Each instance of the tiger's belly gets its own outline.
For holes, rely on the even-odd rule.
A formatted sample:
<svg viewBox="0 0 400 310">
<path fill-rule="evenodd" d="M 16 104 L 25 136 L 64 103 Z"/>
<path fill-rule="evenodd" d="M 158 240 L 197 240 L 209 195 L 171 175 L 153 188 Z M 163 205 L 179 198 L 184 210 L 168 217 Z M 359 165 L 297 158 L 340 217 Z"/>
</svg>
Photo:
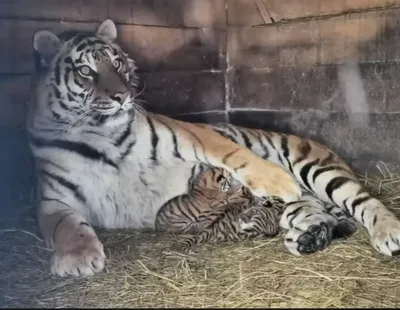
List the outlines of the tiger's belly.
<svg viewBox="0 0 400 310">
<path fill-rule="evenodd" d="M 90 205 L 86 213 L 86 217 L 92 224 L 106 228 L 133 228 L 138 229 L 145 228 L 154 229 L 156 216 L 162 205 L 172 198 L 186 193 L 188 189 L 188 181 L 191 176 L 191 170 L 193 164 L 181 164 L 174 166 L 155 166 L 151 163 L 142 164 L 135 162 L 124 164 L 118 175 L 108 176 L 101 173 L 96 177 L 94 177 L 88 190 L 92 197 Z"/>
</svg>

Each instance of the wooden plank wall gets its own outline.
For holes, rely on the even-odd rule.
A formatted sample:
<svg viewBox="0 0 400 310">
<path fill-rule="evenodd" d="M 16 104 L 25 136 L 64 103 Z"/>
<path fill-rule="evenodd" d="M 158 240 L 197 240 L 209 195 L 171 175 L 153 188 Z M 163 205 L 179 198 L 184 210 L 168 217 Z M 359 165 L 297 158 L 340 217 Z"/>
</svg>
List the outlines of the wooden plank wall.
<svg viewBox="0 0 400 310">
<path fill-rule="evenodd" d="M 33 69 L 32 36 L 36 30 L 46 28 L 59 32 L 68 29 L 94 30 L 104 18 L 111 18 L 117 23 L 121 45 L 137 60 L 145 104 L 149 109 L 185 120 L 210 122 L 227 121 L 237 124 L 295 133 L 310 137 L 327 144 L 358 167 L 371 160 L 382 160 L 397 163 L 400 151 L 400 111 L 399 92 L 400 72 L 397 62 L 400 58 L 400 0 L 200 0 L 14 0 L 0 2 L 0 102 L 2 109 L 0 116 L 0 140 L 4 148 L 0 156 L 0 183 L 24 182 L 32 178 L 32 162 L 26 142 L 24 125 L 30 78 Z M 352 105 L 356 115 L 369 120 L 354 127 L 338 76 L 338 68 L 348 60 L 358 64 L 366 92 L 367 108 Z"/>
</svg>

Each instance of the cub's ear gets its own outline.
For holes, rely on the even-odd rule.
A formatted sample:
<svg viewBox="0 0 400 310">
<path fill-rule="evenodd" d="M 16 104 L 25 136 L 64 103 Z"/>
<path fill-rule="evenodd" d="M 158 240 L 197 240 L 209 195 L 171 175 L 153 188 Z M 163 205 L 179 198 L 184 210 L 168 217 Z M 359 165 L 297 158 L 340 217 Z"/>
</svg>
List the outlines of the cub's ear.
<svg viewBox="0 0 400 310">
<path fill-rule="evenodd" d="M 117 31 L 116 27 L 114 23 L 111 19 L 107 19 L 101 23 L 97 29 L 96 34 L 96 36 L 103 38 L 112 42 L 113 41 L 117 38 Z"/>
<path fill-rule="evenodd" d="M 33 46 L 35 50 L 39 53 L 42 58 L 47 64 L 51 62 L 51 60 L 55 57 L 59 50 L 61 43 L 60 39 L 52 32 L 47 30 L 40 30 L 34 33 L 33 40 Z"/>
</svg>

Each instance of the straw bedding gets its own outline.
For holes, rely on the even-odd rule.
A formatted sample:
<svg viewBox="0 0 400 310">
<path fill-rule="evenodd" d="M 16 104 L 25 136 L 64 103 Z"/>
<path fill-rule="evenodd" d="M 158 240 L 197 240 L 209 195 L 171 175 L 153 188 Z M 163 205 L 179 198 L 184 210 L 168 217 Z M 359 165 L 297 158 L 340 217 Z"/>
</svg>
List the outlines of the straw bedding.
<svg viewBox="0 0 400 310">
<path fill-rule="evenodd" d="M 228 243 L 196 247 L 192 253 L 185 255 L 170 251 L 166 257 L 160 253 L 176 240 L 176 236 L 128 230 L 98 231 L 108 257 L 105 271 L 89 279 L 63 279 L 52 277 L 49 273 L 48 259 L 51 253 L 39 238 L 34 209 L 28 204 L 13 220 L 7 219 L 0 227 L 10 227 L 0 231 L 0 307 L 233 307 L 305 307 L 309 308 L 330 307 L 398 307 L 400 303 L 400 259 L 385 257 L 375 252 L 370 245 L 365 231 L 361 227 L 356 234 L 348 239 L 334 242 L 326 251 L 308 256 L 296 257 L 288 254 L 283 245 L 282 235 L 256 242 Z M 383 171 L 379 178 L 370 179 L 364 176 L 359 176 L 365 185 L 400 216 L 400 175 Z"/>
</svg>

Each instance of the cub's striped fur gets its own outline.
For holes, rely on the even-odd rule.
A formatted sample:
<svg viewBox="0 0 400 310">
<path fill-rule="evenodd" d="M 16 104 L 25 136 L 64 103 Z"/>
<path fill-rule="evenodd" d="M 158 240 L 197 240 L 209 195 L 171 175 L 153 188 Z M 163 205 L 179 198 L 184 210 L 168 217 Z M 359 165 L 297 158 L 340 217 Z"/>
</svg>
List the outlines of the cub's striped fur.
<svg viewBox="0 0 400 310">
<path fill-rule="evenodd" d="M 256 197 L 278 196 L 286 202 L 299 201 L 301 194 L 300 184 L 313 192 L 320 200 L 338 205 L 368 229 L 373 247 L 387 256 L 400 254 L 400 221 L 378 200 L 372 197 L 357 181 L 349 167 L 335 154 L 325 146 L 304 138 L 223 124 L 219 125 L 191 124 L 144 111 L 137 103 L 135 63 L 116 43 L 117 31 L 112 20 L 106 20 L 92 33 L 79 32 L 56 35 L 50 31 L 40 30 L 33 36 L 33 47 L 41 59 L 34 79 L 35 87 L 29 103 L 27 126 L 31 148 L 36 161 L 39 190 L 39 223 L 42 234 L 49 247 L 54 249 L 51 266 L 52 272 L 60 276 L 73 275 L 90 275 L 103 269 L 105 261 L 103 247 L 91 225 L 107 227 L 154 228 L 156 215 L 163 205 L 175 197 L 187 194 L 196 171 L 195 166 L 201 163 L 225 169 Z M 328 216 L 311 223 L 298 214 L 300 221 L 294 229 L 289 226 L 289 235 L 293 229 L 298 232 L 294 240 L 297 253 L 303 253 L 299 238 L 309 233 L 310 227 L 325 225 L 329 222 Z M 307 239 L 312 243 L 319 239 Z"/>
<path fill-rule="evenodd" d="M 187 237 L 178 244 L 178 249 L 185 252 L 195 245 L 200 245 L 208 242 L 217 243 L 225 241 L 238 241 L 276 236 L 279 232 L 279 221 L 285 205 L 282 200 L 274 198 L 269 198 L 265 200 L 260 200 L 256 198 L 251 200 L 246 203 L 240 202 L 232 202 L 201 213 L 196 222 L 192 226 L 190 231 L 193 235 Z"/>
<path fill-rule="evenodd" d="M 155 227 L 157 231 L 162 231 L 176 233 L 192 233 L 193 228 L 197 221 L 200 215 L 217 207 L 228 204 L 230 202 L 243 202 L 243 204 L 249 204 L 252 195 L 244 195 L 241 186 L 231 186 L 231 175 L 225 170 L 220 168 L 206 167 L 200 164 L 198 176 L 193 182 L 189 190 L 188 194 L 176 197 L 167 202 L 159 211 L 156 217 Z"/>
</svg>

